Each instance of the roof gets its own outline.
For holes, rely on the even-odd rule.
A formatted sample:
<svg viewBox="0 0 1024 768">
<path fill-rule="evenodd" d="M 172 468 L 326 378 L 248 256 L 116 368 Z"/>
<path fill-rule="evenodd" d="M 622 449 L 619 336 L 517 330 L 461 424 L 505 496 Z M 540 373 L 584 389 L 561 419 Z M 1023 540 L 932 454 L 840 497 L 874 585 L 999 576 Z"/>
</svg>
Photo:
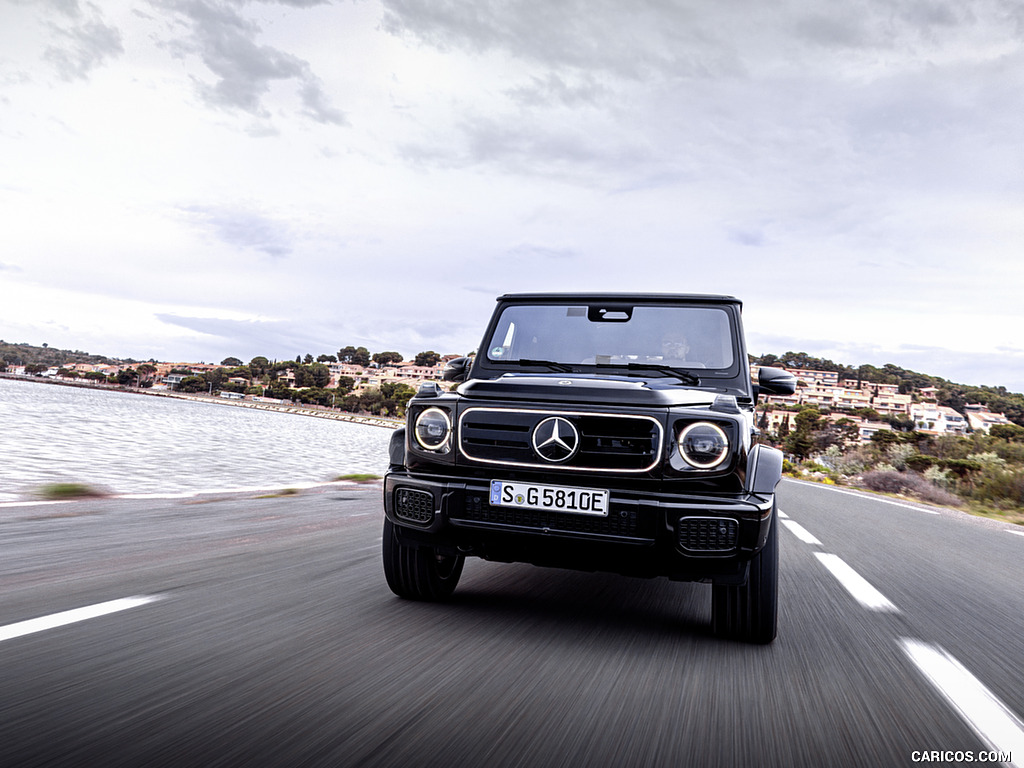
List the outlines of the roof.
<svg viewBox="0 0 1024 768">
<path fill-rule="evenodd" d="M 697 294 L 686 294 L 607 292 L 587 293 L 580 292 L 549 293 L 523 293 L 505 294 L 497 297 L 497 301 L 541 301 L 545 302 L 568 301 L 590 303 L 594 302 L 637 303 L 718 303 L 738 305 L 742 306 L 742 302 L 735 297 L 727 295 Z"/>
</svg>

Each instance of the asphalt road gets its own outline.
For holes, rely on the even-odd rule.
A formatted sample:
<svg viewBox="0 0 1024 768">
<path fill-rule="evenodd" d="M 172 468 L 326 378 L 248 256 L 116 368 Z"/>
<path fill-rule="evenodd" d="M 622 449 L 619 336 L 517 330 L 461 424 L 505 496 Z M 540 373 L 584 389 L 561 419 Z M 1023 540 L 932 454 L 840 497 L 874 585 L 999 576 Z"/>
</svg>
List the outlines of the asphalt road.
<svg viewBox="0 0 1024 768">
<path fill-rule="evenodd" d="M 452 603 L 434 606 L 397 600 L 387 589 L 380 566 L 380 486 L 335 485 L 278 498 L 215 497 L 187 500 L 87 500 L 58 505 L 0 506 L 0 766 L 687 766 L 890 766 L 1000 762 L 1024 766 L 1024 565 L 1024 536 L 1008 525 L 787 481 L 782 487 L 780 637 L 767 648 L 720 641 L 710 635 L 710 587 L 470 561 Z"/>
</svg>

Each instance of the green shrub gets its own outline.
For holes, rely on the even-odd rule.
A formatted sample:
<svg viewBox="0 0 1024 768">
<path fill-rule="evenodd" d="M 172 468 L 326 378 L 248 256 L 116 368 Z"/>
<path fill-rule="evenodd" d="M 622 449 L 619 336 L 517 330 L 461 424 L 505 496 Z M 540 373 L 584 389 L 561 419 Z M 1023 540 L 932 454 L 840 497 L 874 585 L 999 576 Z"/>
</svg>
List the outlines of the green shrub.
<svg viewBox="0 0 1024 768">
<path fill-rule="evenodd" d="M 906 457 L 905 462 L 906 467 L 916 472 L 924 473 L 936 464 L 939 460 L 934 457 L 920 454 L 916 454 Z"/>
<path fill-rule="evenodd" d="M 1001 508 L 1010 507 L 1024 508 L 1024 470 L 995 469 L 984 473 L 977 478 L 970 492 L 971 498 L 981 501 L 991 503 Z"/>
<path fill-rule="evenodd" d="M 101 491 L 82 483 L 69 482 L 49 484 L 38 489 L 38 495 L 49 500 L 62 500 L 78 498 L 99 497 L 104 495 Z"/>
<path fill-rule="evenodd" d="M 342 475 L 336 478 L 337 481 L 371 482 L 381 479 L 380 477 L 374 474 L 364 473 L 354 473 L 350 474 Z"/>
</svg>

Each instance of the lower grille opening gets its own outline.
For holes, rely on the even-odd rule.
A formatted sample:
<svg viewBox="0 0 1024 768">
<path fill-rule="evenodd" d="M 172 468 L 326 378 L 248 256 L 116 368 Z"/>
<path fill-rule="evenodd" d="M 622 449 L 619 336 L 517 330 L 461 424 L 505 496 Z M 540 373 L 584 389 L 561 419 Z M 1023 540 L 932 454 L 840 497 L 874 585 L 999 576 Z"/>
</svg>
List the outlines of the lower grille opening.
<svg viewBox="0 0 1024 768">
<path fill-rule="evenodd" d="M 644 521 L 635 504 L 613 504 L 607 516 L 562 513 L 550 511 L 494 506 L 489 505 L 487 494 L 467 492 L 464 505 L 451 512 L 452 518 L 460 521 L 520 529 L 532 529 L 539 532 L 544 530 L 640 540 L 653 539 L 652 520 Z"/>
<path fill-rule="evenodd" d="M 433 496 L 430 492 L 406 488 L 399 488 L 395 493 L 395 499 L 394 510 L 396 517 L 411 522 L 424 524 L 432 521 L 434 514 L 434 501 Z"/>
<path fill-rule="evenodd" d="M 678 542 L 680 547 L 685 550 L 695 552 L 725 552 L 737 549 L 739 526 L 736 520 L 727 518 L 690 517 L 680 519 L 678 526 Z"/>
</svg>

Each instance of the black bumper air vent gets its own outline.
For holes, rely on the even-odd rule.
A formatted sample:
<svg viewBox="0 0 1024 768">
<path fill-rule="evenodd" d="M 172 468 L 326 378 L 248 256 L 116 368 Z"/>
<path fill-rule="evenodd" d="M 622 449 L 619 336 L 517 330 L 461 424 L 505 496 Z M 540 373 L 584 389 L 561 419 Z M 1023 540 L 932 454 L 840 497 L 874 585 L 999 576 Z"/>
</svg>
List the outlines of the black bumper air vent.
<svg viewBox="0 0 1024 768">
<path fill-rule="evenodd" d="M 424 524 L 429 523 L 433 520 L 434 512 L 434 504 L 433 495 L 429 492 L 406 488 L 398 488 L 395 493 L 395 499 L 394 512 L 397 517 L 410 522 Z"/>
<path fill-rule="evenodd" d="M 736 520 L 723 518 L 691 517 L 681 519 L 678 524 L 678 541 L 681 548 L 691 552 L 719 553 L 732 551 L 737 548 L 739 527 Z"/>
</svg>

